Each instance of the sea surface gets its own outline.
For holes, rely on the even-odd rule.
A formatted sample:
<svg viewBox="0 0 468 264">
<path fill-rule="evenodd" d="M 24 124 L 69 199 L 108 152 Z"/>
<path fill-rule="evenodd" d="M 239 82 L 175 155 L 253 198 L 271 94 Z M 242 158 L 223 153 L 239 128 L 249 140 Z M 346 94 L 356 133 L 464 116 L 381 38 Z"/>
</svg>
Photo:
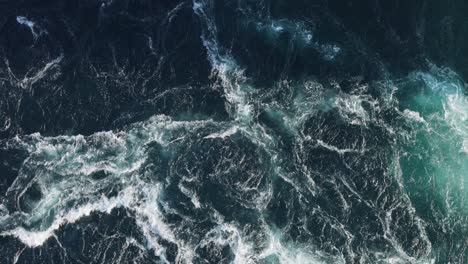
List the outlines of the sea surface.
<svg viewBox="0 0 468 264">
<path fill-rule="evenodd" d="M 295 264 L 318 263 L 417 263 L 468 264 L 468 62 L 468 0 L 59 0 L 0 0 L 0 263 L 181 263 Z"/>
</svg>

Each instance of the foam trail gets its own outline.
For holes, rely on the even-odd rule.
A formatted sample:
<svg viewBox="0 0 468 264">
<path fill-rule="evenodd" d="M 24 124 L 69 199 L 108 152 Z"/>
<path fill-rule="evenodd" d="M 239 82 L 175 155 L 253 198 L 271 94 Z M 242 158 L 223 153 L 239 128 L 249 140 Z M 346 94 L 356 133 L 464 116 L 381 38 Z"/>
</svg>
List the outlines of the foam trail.
<svg viewBox="0 0 468 264">
<path fill-rule="evenodd" d="M 147 145 L 156 143 L 169 149 L 174 139 L 183 134 L 206 130 L 201 137 L 221 132 L 212 129 L 223 129 L 223 125 L 210 120 L 194 121 L 174 121 L 165 115 L 155 116 L 144 122 L 134 124 L 123 131 L 113 132 L 100 132 L 87 137 L 77 136 L 42 137 L 38 134 L 15 139 L 10 143 L 20 148 L 25 148 L 30 154 L 14 183 L 9 187 L 5 200 L 1 203 L 0 228 L 0 235 L 16 237 L 28 247 L 40 247 L 64 225 L 75 223 L 96 212 L 110 214 L 115 208 L 123 208 L 135 215 L 137 225 L 145 235 L 148 249 L 153 249 L 156 255 L 165 260 L 166 251 L 160 240 L 170 241 L 178 245 L 180 258 L 188 258 L 192 253 L 190 248 L 176 238 L 171 228 L 166 224 L 158 205 L 161 189 L 159 181 L 144 179 L 140 172 L 148 156 Z M 39 201 L 29 203 L 32 209 L 23 208 L 20 204 L 32 186 L 38 186 L 42 195 Z M 119 191 L 114 195 L 105 194 L 109 188 Z"/>
<path fill-rule="evenodd" d="M 22 16 L 18 16 L 17 15 L 16 20 L 19 24 L 27 26 L 31 31 L 31 32 L 36 40 L 37 36 L 37 34 L 34 29 L 35 25 L 32 21 L 27 19 L 26 17 Z"/>
<path fill-rule="evenodd" d="M 34 40 L 38 40 L 36 39 L 42 34 L 46 33 L 47 32 L 41 29 L 40 28 L 39 32 L 36 31 L 37 25 L 32 21 L 27 18 L 28 17 L 22 16 L 17 16 L 16 19 L 17 23 L 21 24 L 22 25 L 27 26 L 30 30 L 34 38 Z"/>
</svg>

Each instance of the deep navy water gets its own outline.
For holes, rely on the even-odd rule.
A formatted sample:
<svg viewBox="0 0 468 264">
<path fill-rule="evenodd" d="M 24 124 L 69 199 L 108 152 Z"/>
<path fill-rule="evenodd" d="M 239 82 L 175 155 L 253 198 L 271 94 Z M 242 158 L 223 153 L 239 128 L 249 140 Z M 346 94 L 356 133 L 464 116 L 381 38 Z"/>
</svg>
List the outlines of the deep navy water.
<svg viewBox="0 0 468 264">
<path fill-rule="evenodd" d="M 468 1 L 455 0 L 15 0 L 0 0 L 0 263 L 443 263 L 462 264 L 468 262 L 468 90 Z"/>
</svg>

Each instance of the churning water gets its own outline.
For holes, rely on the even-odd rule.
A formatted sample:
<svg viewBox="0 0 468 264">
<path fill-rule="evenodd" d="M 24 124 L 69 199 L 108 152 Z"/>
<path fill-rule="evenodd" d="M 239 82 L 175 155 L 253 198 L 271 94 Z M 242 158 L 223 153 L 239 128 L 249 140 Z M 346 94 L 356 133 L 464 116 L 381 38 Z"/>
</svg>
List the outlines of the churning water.
<svg viewBox="0 0 468 264">
<path fill-rule="evenodd" d="M 276 1 L 224 0 L 162 1 L 96 0 L 88 1 L 35 1 L 3 2 L 0 21 L 0 225 L 0 263 L 467 263 L 468 209 L 468 99 L 463 62 L 463 31 L 457 9 L 465 10 L 466 4 L 448 8 L 448 2 L 420 1 L 406 4 L 395 1 Z"/>
</svg>

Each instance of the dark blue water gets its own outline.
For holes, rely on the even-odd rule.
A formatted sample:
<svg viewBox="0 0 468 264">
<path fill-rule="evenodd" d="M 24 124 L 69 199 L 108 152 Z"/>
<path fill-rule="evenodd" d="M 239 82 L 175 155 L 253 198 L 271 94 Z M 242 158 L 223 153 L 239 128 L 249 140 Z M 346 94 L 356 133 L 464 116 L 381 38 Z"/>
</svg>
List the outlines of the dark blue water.
<svg viewBox="0 0 468 264">
<path fill-rule="evenodd" d="M 403 1 L 200 0 L 178 1 L 122 0 L 0 1 L 0 263 L 418 263 L 467 263 L 468 206 L 468 93 L 467 89 L 468 23 L 466 19 L 468 4 L 464 1 L 415 0 Z"/>
</svg>

